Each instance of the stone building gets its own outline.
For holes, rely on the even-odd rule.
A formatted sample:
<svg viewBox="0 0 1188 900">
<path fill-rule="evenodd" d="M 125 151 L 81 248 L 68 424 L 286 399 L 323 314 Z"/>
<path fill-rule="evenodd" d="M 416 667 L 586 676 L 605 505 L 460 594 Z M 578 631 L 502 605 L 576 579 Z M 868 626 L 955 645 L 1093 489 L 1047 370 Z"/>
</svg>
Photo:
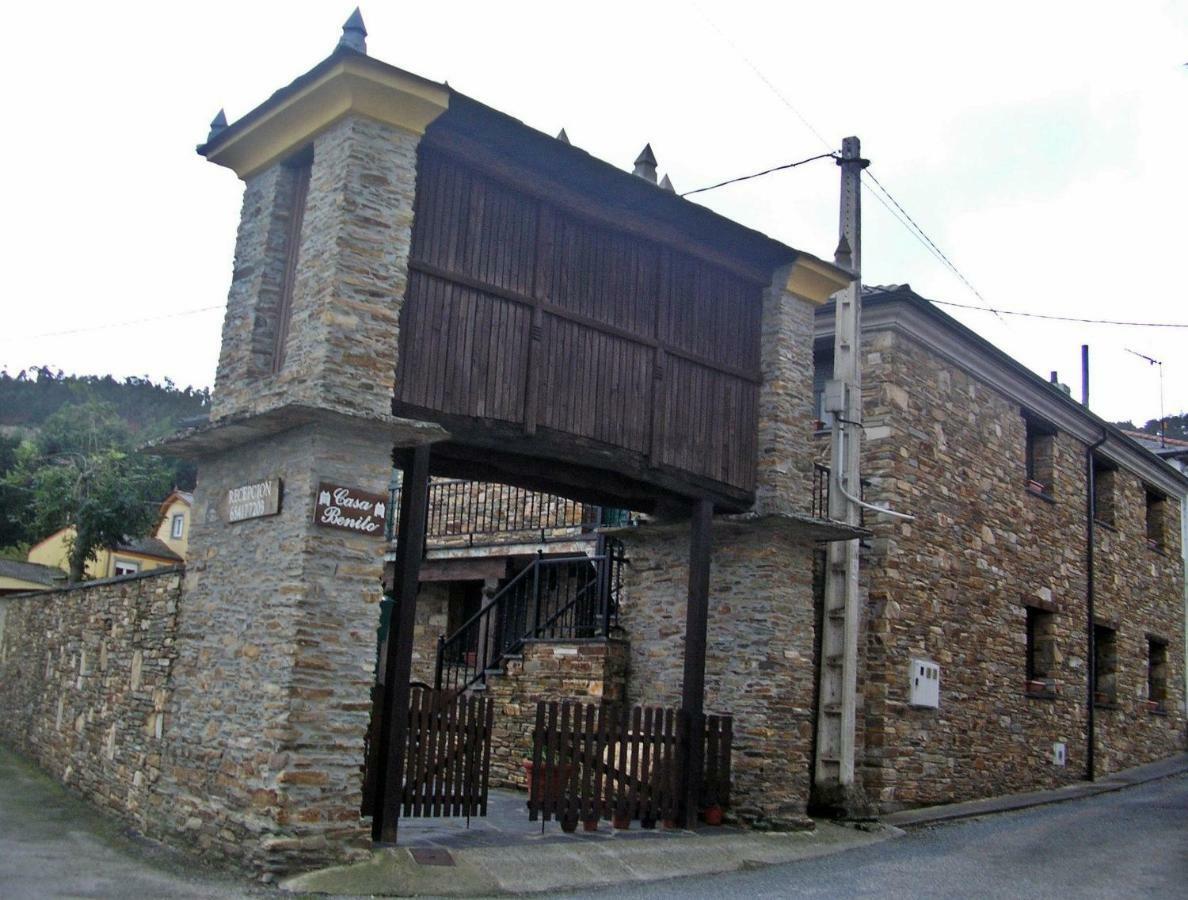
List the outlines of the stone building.
<svg viewBox="0 0 1188 900">
<path fill-rule="evenodd" d="M 365 741 L 372 709 L 386 544 L 383 535 L 395 449 L 450 444 L 433 458 L 486 477 L 474 485 L 438 470 L 412 664 L 414 679 L 433 677 L 437 641 L 532 561 L 594 557 L 611 508 L 648 510 L 651 525 L 612 528 L 625 556 L 615 631 L 526 641 L 475 684 L 497 700 L 494 780 L 522 784 L 521 762 L 536 700 L 553 698 L 680 704 L 688 580 L 693 536 L 713 543 L 704 708 L 735 714 L 735 809 L 745 820 L 805 826 L 812 709 L 811 558 L 817 541 L 857 533 L 812 515 L 812 314 L 850 274 L 679 198 L 660 184 L 646 158 L 630 175 L 441 85 L 367 57 L 357 15 L 332 55 L 229 127 L 220 114 L 200 152 L 244 180 L 244 196 L 210 421 L 174 436 L 155 450 L 198 460 L 185 578 L 99 586 L 7 603 L 1 647 L 3 734 L 60 777 L 154 836 L 266 875 L 357 857 L 370 849 L 369 823 L 360 815 Z M 508 480 L 506 446 L 532 447 L 536 422 L 466 458 L 456 431 L 405 411 L 412 382 L 431 394 L 436 376 L 455 387 L 475 372 L 470 343 L 412 366 L 420 346 L 401 339 L 427 307 L 425 281 L 453 279 L 464 317 L 487 303 L 502 344 L 555 355 L 532 398 L 545 437 L 591 428 L 570 456 L 534 459 L 495 505 L 482 499 Z M 626 377 L 595 385 L 581 417 L 547 399 L 568 388 L 553 377 L 581 358 L 582 347 L 619 354 Z M 556 230 L 555 265 L 524 281 L 517 209 Z M 523 396 L 523 384 L 492 369 L 481 374 L 477 401 L 493 422 Z M 534 488 L 544 472 L 553 486 L 581 476 L 569 500 Z M 686 504 L 724 514 L 695 528 Z M 431 238 L 458 229 L 433 263 Z M 663 301 L 681 314 L 638 311 Z M 707 421 L 703 411 L 720 408 L 730 421 Z M 552 299 L 532 294 L 552 277 Z M 619 434 L 632 416 L 643 428 Z"/>
<path fill-rule="evenodd" d="M 1185 748 L 1185 621 L 1182 510 L 1188 479 L 1137 443 L 904 286 L 864 291 L 862 362 L 864 427 L 862 466 L 865 500 L 915 516 L 907 522 L 867 512 L 862 570 L 865 598 L 859 768 L 868 795 L 883 811 L 1049 787 L 1158 759 Z M 816 351 L 818 390 L 831 369 L 832 310 L 824 306 L 817 312 Z M 939 665 L 939 706 L 914 704 L 911 688 L 919 673 L 918 661 Z M 819 458 L 828 459 L 829 432 L 820 430 Z M 1096 483 L 1090 506 L 1089 473 Z M 1095 694 L 1087 674 L 1095 668 Z"/>
</svg>

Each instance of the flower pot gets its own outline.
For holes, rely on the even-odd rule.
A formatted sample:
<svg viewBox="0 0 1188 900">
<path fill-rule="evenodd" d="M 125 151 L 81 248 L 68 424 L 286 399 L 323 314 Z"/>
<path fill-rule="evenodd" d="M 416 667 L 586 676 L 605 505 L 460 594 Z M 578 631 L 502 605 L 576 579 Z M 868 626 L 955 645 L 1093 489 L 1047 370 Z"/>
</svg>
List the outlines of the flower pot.
<svg viewBox="0 0 1188 900">
<path fill-rule="evenodd" d="M 723 818 L 723 811 L 720 805 L 714 804 L 710 804 L 703 812 L 703 818 L 706 824 L 712 826 L 721 826 Z"/>
<path fill-rule="evenodd" d="M 523 765 L 529 791 L 529 806 L 541 803 L 547 798 L 561 796 L 576 767 L 573 763 L 559 764 L 542 764 L 538 770 L 531 760 L 524 760 Z"/>
<path fill-rule="evenodd" d="M 622 830 L 629 830 L 631 819 L 629 815 L 625 813 L 615 813 L 612 819 L 612 824 L 615 829 Z"/>
<path fill-rule="evenodd" d="M 583 830 L 586 832 L 594 832 L 598 831 L 599 819 L 588 819 L 583 821 Z"/>
<path fill-rule="evenodd" d="M 567 816 L 560 819 L 561 830 L 566 833 L 575 833 L 577 826 L 577 821 L 576 817 Z"/>
<path fill-rule="evenodd" d="M 1038 494 L 1044 494 L 1046 491 L 1046 487 L 1043 483 L 1033 480 L 1028 480 L 1027 484 L 1027 488 L 1030 492 Z"/>
<path fill-rule="evenodd" d="M 1047 682 L 1037 679 L 1025 680 L 1025 689 L 1026 693 L 1033 694 L 1045 693 L 1048 691 Z"/>
<path fill-rule="evenodd" d="M 662 825 L 664 829 L 677 829 L 680 827 L 676 819 L 662 819 Z"/>
</svg>

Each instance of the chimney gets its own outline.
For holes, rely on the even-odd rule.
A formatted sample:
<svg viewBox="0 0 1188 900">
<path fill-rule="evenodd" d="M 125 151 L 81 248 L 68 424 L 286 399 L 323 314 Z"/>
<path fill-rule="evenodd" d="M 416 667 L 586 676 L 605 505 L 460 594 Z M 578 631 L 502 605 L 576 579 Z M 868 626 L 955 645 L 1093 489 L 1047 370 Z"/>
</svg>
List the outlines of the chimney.
<svg viewBox="0 0 1188 900">
<path fill-rule="evenodd" d="M 643 149 L 635 161 L 633 174 L 655 184 L 657 183 L 657 162 L 649 142 Z"/>
</svg>

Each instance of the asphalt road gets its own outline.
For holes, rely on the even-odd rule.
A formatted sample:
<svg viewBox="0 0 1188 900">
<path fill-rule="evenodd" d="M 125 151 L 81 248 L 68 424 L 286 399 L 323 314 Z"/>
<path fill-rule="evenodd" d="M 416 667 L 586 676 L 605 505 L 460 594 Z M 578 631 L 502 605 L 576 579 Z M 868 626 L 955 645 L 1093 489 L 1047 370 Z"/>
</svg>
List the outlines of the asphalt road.
<svg viewBox="0 0 1188 900">
<path fill-rule="evenodd" d="M 1139 897 L 1188 898 L 1188 775 L 1180 776 L 1090 798 L 914 831 L 899 839 L 804 862 L 699 879 L 677 880 L 612 892 L 616 898 L 762 897 L 997 898 L 1050 898 Z M 611 892 L 571 896 L 607 897 Z"/>
<path fill-rule="evenodd" d="M 41 900 L 45 898 L 237 898 L 281 895 L 213 870 L 208 870 L 157 845 L 131 837 L 122 827 L 74 796 L 20 758 L 0 746 L 0 900 Z"/>
<path fill-rule="evenodd" d="M 726 875 L 656 882 L 595 893 L 569 895 L 595 898 L 782 897 L 964 897 L 1139 897 L 1188 898 L 1188 778 L 1185 774 L 1108 794 L 910 832 L 905 837 L 792 864 L 746 870 Z M 58 897 L 179 898 L 292 896 L 199 866 L 163 848 L 135 838 L 15 756 L 0 747 L 0 899 Z"/>
</svg>

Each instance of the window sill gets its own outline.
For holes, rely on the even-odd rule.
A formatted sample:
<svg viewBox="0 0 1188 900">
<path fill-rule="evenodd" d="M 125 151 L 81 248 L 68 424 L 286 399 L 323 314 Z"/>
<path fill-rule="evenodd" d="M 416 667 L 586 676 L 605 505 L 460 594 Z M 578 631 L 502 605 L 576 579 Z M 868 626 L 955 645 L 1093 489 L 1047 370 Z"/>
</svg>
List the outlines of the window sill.
<svg viewBox="0 0 1188 900">
<path fill-rule="evenodd" d="M 1051 494 L 1026 484 L 1025 489 L 1026 493 L 1050 503 L 1055 504 L 1056 502 L 1055 498 Z"/>
<path fill-rule="evenodd" d="M 1148 549 L 1162 556 L 1166 557 L 1169 555 L 1166 547 L 1162 544 L 1154 543 L 1148 538 L 1146 545 Z"/>
<path fill-rule="evenodd" d="M 1044 700 L 1054 700 L 1059 698 L 1058 692 L 1051 690 L 1044 690 L 1040 691 L 1032 690 L 1024 690 L 1024 696 L 1029 699 Z"/>
<path fill-rule="evenodd" d="M 1148 714 L 1156 716 L 1167 717 L 1169 714 L 1167 710 L 1162 708 L 1158 708 L 1154 709 L 1148 709 Z"/>
<path fill-rule="evenodd" d="M 1097 709 L 1112 711 L 1116 711 L 1120 709 L 1119 705 L 1115 702 L 1111 701 L 1094 701 L 1094 708 Z"/>
<path fill-rule="evenodd" d="M 1094 522 L 1095 526 L 1103 528 L 1115 533 L 1117 533 L 1117 527 L 1112 523 L 1095 517 Z"/>
</svg>

